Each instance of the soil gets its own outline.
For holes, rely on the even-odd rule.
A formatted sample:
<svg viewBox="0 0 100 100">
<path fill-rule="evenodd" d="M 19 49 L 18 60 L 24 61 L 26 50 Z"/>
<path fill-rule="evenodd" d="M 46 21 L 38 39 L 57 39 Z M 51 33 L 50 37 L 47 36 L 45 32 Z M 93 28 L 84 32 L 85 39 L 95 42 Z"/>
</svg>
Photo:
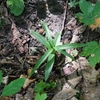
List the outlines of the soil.
<svg viewBox="0 0 100 100">
<path fill-rule="evenodd" d="M 2 20 L 2 26 L 0 29 L 0 69 L 3 73 L 3 77 L 6 82 L 2 82 L 0 86 L 0 95 L 5 85 L 18 78 L 22 76 L 20 75 L 28 76 L 28 71 L 32 69 L 38 60 L 43 54 L 46 50 L 46 49 L 42 44 L 38 42 L 35 38 L 29 31 L 30 29 L 40 33 L 41 35 L 45 36 L 45 33 L 40 21 L 42 20 L 46 23 L 49 28 L 51 32 L 51 35 L 54 39 L 57 32 L 60 32 L 62 36 L 61 41 L 63 43 L 72 43 L 76 42 L 83 43 L 94 40 L 99 42 L 100 34 L 99 30 L 95 30 L 93 31 L 88 27 L 87 27 L 80 23 L 79 22 L 75 17 L 75 13 L 80 10 L 78 9 L 80 8 L 70 8 L 68 5 L 68 1 L 66 0 L 25 0 L 25 5 L 24 12 L 19 16 L 15 16 L 11 14 L 9 9 L 6 5 L 5 1 L 0 1 L 0 17 Z M 46 91 L 48 98 L 45 100 L 100 100 L 99 91 L 100 93 L 100 77 L 99 64 L 98 64 L 93 68 L 90 67 L 86 58 L 85 57 L 81 58 L 82 57 L 77 56 L 77 64 L 76 62 L 72 62 L 72 63 L 74 67 L 71 67 L 71 70 L 69 71 L 70 66 L 72 66 L 71 64 L 67 64 L 67 58 L 63 56 L 58 54 L 56 57 L 54 67 L 47 82 L 49 82 L 49 80 L 53 80 L 56 84 L 56 88 L 50 89 Z M 3 97 L 2 100 L 35 100 L 35 96 L 36 94 L 34 91 L 35 84 L 44 79 L 44 73 L 45 63 L 43 63 L 41 67 L 37 70 L 37 73 L 34 73 L 32 77 L 27 81 L 31 81 L 30 82 L 25 88 L 23 88 L 17 93 L 11 96 L 7 97 Z M 78 71 L 76 70 L 75 65 L 76 67 L 80 67 L 80 63 L 82 68 L 84 65 L 84 68 Z M 80 88 L 80 90 L 78 98 L 75 98 L 76 94 Z M 68 73 L 63 71 L 65 71 L 65 68 L 68 72 Z M 81 52 L 80 48 L 78 51 Z M 68 66 L 67 68 L 65 67 Z"/>
</svg>

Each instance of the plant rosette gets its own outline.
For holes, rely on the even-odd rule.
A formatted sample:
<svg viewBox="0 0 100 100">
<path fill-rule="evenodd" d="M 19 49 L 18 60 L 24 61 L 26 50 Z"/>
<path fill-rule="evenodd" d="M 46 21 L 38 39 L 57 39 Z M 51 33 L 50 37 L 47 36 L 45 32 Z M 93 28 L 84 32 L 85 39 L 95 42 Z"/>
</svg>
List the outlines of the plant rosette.
<svg viewBox="0 0 100 100">
<path fill-rule="evenodd" d="M 61 38 L 61 33 L 57 33 L 54 39 L 51 37 L 50 31 L 46 24 L 42 21 L 41 20 L 42 26 L 43 26 L 46 33 L 46 38 L 37 32 L 36 32 L 32 30 L 30 30 L 30 31 L 35 38 L 47 48 L 47 50 L 37 62 L 32 70 L 31 74 L 30 75 L 30 76 L 33 75 L 33 74 L 41 65 L 46 59 L 47 61 L 45 69 L 45 81 L 47 80 L 50 74 L 50 73 L 52 70 L 54 64 L 56 52 L 58 52 L 64 55 L 65 56 L 67 56 L 74 60 L 74 58 L 64 50 L 75 48 L 83 47 L 86 45 L 84 44 L 73 43 L 65 44 L 61 44 L 60 40 Z"/>
</svg>

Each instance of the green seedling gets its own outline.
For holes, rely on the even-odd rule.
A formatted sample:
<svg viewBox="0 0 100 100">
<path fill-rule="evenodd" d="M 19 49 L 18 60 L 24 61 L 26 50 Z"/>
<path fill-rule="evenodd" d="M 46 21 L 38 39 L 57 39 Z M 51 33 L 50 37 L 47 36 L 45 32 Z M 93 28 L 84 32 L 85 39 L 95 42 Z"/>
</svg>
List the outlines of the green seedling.
<svg viewBox="0 0 100 100">
<path fill-rule="evenodd" d="M 99 57 L 100 53 L 100 43 L 98 43 L 95 41 L 90 41 L 92 42 L 87 42 L 86 45 L 86 47 L 83 47 L 83 51 L 81 52 L 81 56 L 89 57 L 88 58 L 89 62 L 91 66 L 94 66 L 98 63 L 100 63 L 100 55 Z"/>
<path fill-rule="evenodd" d="M 79 20 L 81 22 L 85 24 L 86 25 L 90 25 L 95 23 L 95 19 L 100 17 L 100 2 L 99 0 L 96 4 L 92 4 L 91 2 L 84 0 L 80 0 L 79 3 L 79 5 L 81 12 L 76 14 L 76 16 Z"/>
<path fill-rule="evenodd" d="M 41 94 L 37 93 L 35 97 L 35 100 L 46 100 L 47 96 L 47 94 L 45 93 Z"/>
<path fill-rule="evenodd" d="M 46 84 L 45 81 L 44 83 L 42 79 L 39 83 L 37 83 L 34 89 L 34 92 L 42 94 L 45 93 L 44 90 L 46 88 Z"/>
<path fill-rule="evenodd" d="M 75 97 L 78 99 L 76 100 L 83 100 L 81 96 L 82 94 L 82 92 L 80 88 L 77 90 L 80 90 L 76 93 Z"/>
<path fill-rule="evenodd" d="M 10 12 L 16 16 L 18 16 L 23 12 L 24 8 L 24 1 L 22 0 L 7 0 L 6 3 L 9 8 L 10 8 Z"/>
<path fill-rule="evenodd" d="M 47 97 L 47 95 L 45 91 L 49 90 L 56 87 L 56 85 L 52 80 L 48 83 L 42 81 L 44 80 L 42 80 L 38 83 L 37 83 L 34 89 L 34 92 L 36 92 L 35 100 L 45 100 Z"/>
<path fill-rule="evenodd" d="M 3 96 L 10 96 L 18 92 L 24 84 L 24 83 L 26 79 L 24 78 L 19 78 L 13 81 L 7 85 L 6 85 L 2 91 L 2 93 L 0 97 L 1 98 Z M 2 81 L 2 71 L 0 71 L 0 85 Z"/>
<path fill-rule="evenodd" d="M 71 1 L 67 4 L 72 8 L 76 8 L 76 6 L 77 6 L 79 2 L 78 2 L 75 0 L 69 0 Z"/>
<path fill-rule="evenodd" d="M 43 27 L 44 27 L 46 34 L 46 36 L 47 38 L 44 37 L 37 32 L 33 31 L 34 30 L 30 30 L 30 31 L 35 38 L 44 45 L 47 49 L 47 50 L 38 61 L 32 70 L 31 74 L 30 75 L 30 76 L 40 67 L 43 62 L 47 59 L 47 61 L 45 71 L 45 81 L 47 80 L 50 74 L 50 73 L 52 70 L 54 64 L 56 52 L 58 52 L 73 59 L 74 59 L 71 55 L 66 52 L 65 50 L 73 48 L 77 48 L 85 46 L 85 44 L 71 43 L 67 44 L 63 44 L 61 45 L 60 41 L 61 37 L 61 33 L 57 33 L 54 39 L 51 37 L 50 31 L 47 26 L 42 20 L 41 22 Z"/>
<path fill-rule="evenodd" d="M 46 92 L 44 91 L 47 91 L 48 90 L 56 87 L 56 85 L 52 80 L 48 83 L 42 81 L 44 80 L 42 80 L 38 83 L 37 83 L 34 89 L 34 92 L 42 94 Z"/>
</svg>

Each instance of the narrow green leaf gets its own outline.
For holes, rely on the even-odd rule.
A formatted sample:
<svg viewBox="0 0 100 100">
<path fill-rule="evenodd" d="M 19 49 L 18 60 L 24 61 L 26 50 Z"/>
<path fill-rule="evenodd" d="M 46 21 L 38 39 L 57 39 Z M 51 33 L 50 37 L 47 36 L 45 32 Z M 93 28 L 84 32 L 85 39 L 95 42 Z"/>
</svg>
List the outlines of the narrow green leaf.
<svg viewBox="0 0 100 100">
<path fill-rule="evenodd" d="M 46 36 L 48 37 L 48 40 L 53 47 L 54 45 L 53 40 L 51 36 L 50 31 L 46 24 L 42 21 L 41 22 L 41 23 L 44 28 L 46 32 Z"/>
<path fill-rule="evenodd" d="M 50 54 L 48 58 L 47 65 L 46 63 L 45 76 L 45 82 L 47 80 L 50 74 L 50 73 L 52 70 L 54 64 L 55 56 L 54 54 Z"/>
<path fill-rule="evenodd" d="M 0 69 L 0 85 L 2 81 L 2 71 Z"/>
<path fill-rule="evenodd" d="M 32 70 L 31 75 L 30 73 L 30 77 L 36 70 L 37 69 L 39 68 L 42 63 L 46 60 L 48 56 L 52 53 L 53 49 L 50 49 L 46 51 L 44 55 L 40 58 Z"/>
<path fill-rule="evenodd" d="M 57 33 L 55 38 L 54 41 L 55 46 L 59 45 L 60 44 L 61 34 L 62 33 Z"/>
<path fill-rule="evenodd" d="M 67 44 L 59 45 L 55 47 L 56 49 L 57 51 L 57 49 L 64 50 L 73 48 L 77 48 L 87 46 L 84 44 L 72 43 Z"/>
<path fill-rule="evenodd" d="M 32 30 L 30 30 L 30 31 L 35 38 L 41 43 L 48 48 L 52 48 L 51 47 L 49 43 L 46 38 L 39 34 L 39 33 Z"/>
<path fill-rule="evenodd" d="M 19 78 L 15 80 L 11 82 L 11 83 L 4 87 L 3 91 L 1 96 L 10 96 L 18 92 L 24 84 L 24 83 L 26 79 L 24 78 Z"/>
<path fill-rule="evenodd" d="M 0 29 L 2 26 L 2 20 L 0 18 Z"/>
<path fill-rule="evenodd" d="M 57 51 L 64 55 L 65 56 L 67 56 L 74 60 L 75 60 L 74 57 L 73 57 L 65 51 L 62 50 L 57 48 L 57 50 L 55 51 Z"/>
</svg>

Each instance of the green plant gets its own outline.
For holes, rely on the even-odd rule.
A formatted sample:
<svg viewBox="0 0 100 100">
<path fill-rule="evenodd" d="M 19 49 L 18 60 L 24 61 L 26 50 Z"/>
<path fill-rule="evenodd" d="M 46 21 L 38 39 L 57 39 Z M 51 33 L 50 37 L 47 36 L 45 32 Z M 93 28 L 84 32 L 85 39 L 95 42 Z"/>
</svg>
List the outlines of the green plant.
<svg viewBox="0 0 100 100">
<path fill-rule="evenodd" d="M 95 66 L 96 64 L 100 62 L 100 55 L 99 57 L 100 53 L 100 43 L 98 43 L 95 41 L 90 41 L 92 42 L 88 42 L 86 43 L 86 47 L 83 47 L 83 51 L 81 52 L 81 56 L 89 57 L 88 58 L 89 62 L 91 66 Z"/>
<path fill-rule="evenodd" d="M 6 3 L 9 8 L 10 8 L 10 12 L 16 16 L 18 16 L 23 12 L 24 8 L 24 1 L 22 0 L 7 0 Z"/>
<path fill-rule="evenodd" d="M 37 100 L 41 100 L 39 99 L 44 100 L 47 98 L 47 95 L 45 91 L 56 87 L 56 85 L 51 79 L 49 83 L 43 82 L 43 80 L 42 80 L 38 83 L 37 83 L 34 89 L 34 93 L 35 91 L 36 93 L 35 99 Z"/>
<path fill-rule="evenodd" d="M 75 98 L 76 96 L 77 100 L 83 100 L 81 96 L 82 94 L 82 92 L 80 88 L 79 87 L 78 92 L 76 92 Z"/>
<path fill-rule="evenodd" d="M 34 89 L 34 92 L 42 94 L 46 92 L 44 91 L 52 88 L 55 88 L 56 86 L 56 85 L 52 80 L 48 83 L 42 81 L 44 80 L 42 80 L 38 83 L 37 83 Z"/>
<path fill-rule="evenodd" d="M 35 97 L 35 100 L 46 100 L 47 96 L 47 94 L 45 93 L 41 94 L 37 93 Z"/>
<path fill-rule="evenodd" d="M 34 92 L 42 94 L 43 92 L 44 94 L 44 89 L 46 88 L 46 84 L 45 81 L 44 83 L 42 79 L 39 83 L 37 83 L 34 89 Z"/>
<path fill-rule="evenodd" d="M 90 25 L 95 23 L 95 19 L 100 17 L 100 9 L 99 11 L 100 7 L 100 2 L 99 0 L 96 4 L 92 4 L 91 2 L 84 0 L 80 0 L 79 3 L 80 10 L 83 11 L 81 13 L 77 13 L 76 16 L 79 20 L 81 22 L 85 24 L 86 25 Z"/>
<path fill-rule="evenodd" d="M 69 0 L 71 1 L 67 4 L 72 8 L 76 8 L 76 6 L 77 6 L 79 2 L 78 2 L 75 0 Z"/>
<path fill-rule="evenodd" d="M 61 33 L 57 33 L 54 39 L 51 37 L 50 32 L 46 24 L 42 21 L 41 22 L 43 27 L 44 27 L 46 34 L 46 36 L 47 38 L 44 37 L 37 32 L 36 32 L 32 30 L 30 30 L 30 31 L 35 38 L 44 45 L 47 49 L 47 50 L 38 61 L 32 70 L 31 75 L 30 73 L 30 77 L 40 66 L 47 58 L 47 61 L 45 71 L 45 81 L 47 80 L 50 74 L 50 73 L 52 70 L 55 59 L 56 52 L 58 52 L 73 59 L 74 59 L 72 56 L 65 51 L 64 50 L 73 48 L 77 48 L 85 46 L 85 44 L 72 43 L 66 44 L 62 44 L 61 46 L 60 41 L 61 37 Z"/>
<path fill-rule="evenodd" d="M 25 78 L 19 78 L 13 81 L 7 85 L 6 85 L 2 91 L 2 93 L 0 97 L 1 98 L 3 96 L 10 96 L 18 92 L 24 84 L 25 80 Z M 0 71 L 0 85 L 2 81 L 2 71 Z"/>
</svg>

